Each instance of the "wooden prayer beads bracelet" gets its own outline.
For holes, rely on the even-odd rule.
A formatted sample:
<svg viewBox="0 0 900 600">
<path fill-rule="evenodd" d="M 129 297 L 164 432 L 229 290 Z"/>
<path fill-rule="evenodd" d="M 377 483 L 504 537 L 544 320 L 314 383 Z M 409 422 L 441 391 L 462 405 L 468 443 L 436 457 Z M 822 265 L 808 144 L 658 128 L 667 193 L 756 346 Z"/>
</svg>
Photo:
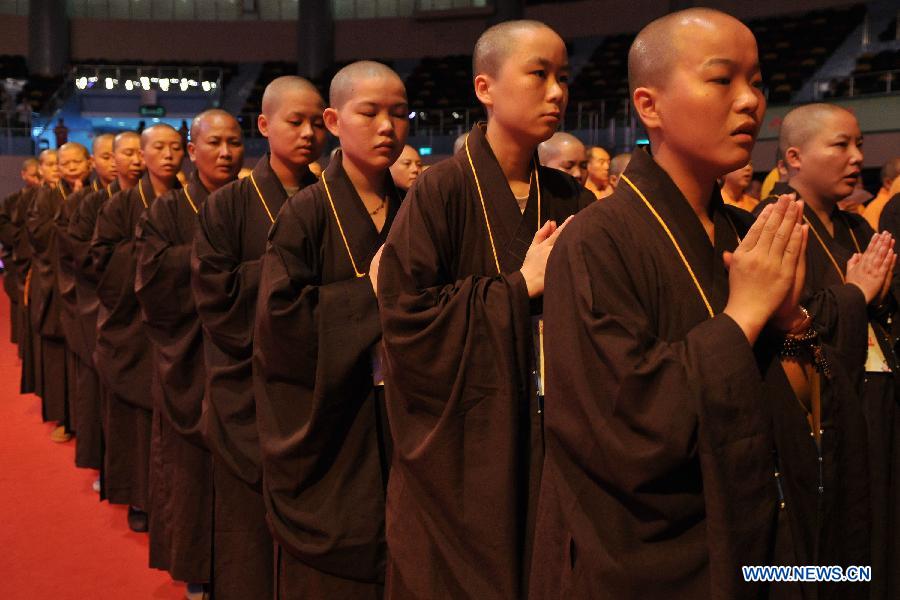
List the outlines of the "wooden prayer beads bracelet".
<svg viewBox="0 0 900 600">
<path fill-rule="evenodd" d="M 811 355 L 814 368 L 827 379 L 831 379 L 832 371 L 820 343 L 817 331 L 810 326 L 804 333 L 798 334 L 789 334 L 785 335 L 779 354 L 783 358 L 798 358 L 802 353 L 807 352 Z"/>
</svg>

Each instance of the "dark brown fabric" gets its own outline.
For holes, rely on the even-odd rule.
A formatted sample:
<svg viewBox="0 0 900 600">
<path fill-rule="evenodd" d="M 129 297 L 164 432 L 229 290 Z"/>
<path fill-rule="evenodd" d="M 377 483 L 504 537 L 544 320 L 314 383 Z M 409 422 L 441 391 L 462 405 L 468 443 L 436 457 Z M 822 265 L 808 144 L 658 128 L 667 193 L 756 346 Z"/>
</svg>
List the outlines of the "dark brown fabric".
<svg viewBox="0 0 900 600">
<path fill-rule="evenodd" d="M 214 494 L 212 592 L 212 600 L 245 600 L 249 598 L 269 599 L 274 596 L 274 558 L 273 541 L 266 522 L 264 502 L 260 493 L 234 474 L 229 467 L 213 457 Z"/>
<path fill-rule="evenodd" d="M 201 331 L 190 288 L 190 250 L 197 218 L 191 203 L 198 207 L 205 203 L 208 193 L 193 173 L 185 189 L 170 192 L 158 198 L 138 222 L 137 235 L 139 250 L 135 291 L 140 303 L 147 333 L 154 350 L 154 368 L 159 387 L 159 398 L 154 407 L 154 443 L 151 449 L 151 476 L 152 480 L 150 544 L 151 565 L 167 569 L 176 580 L 198 583 L 210 581 L 213 501 L 211 459 L 200 434 L 205 373 Z"/>
<path fill-rule="evenodd" d="M 76 466 L 83 468 L 100 469 L 102 465 L 103 432 L 100 402 L 101 394 L 98 377 L 96 371 L 82 361 L 79 355 L 75 354 L 73 358 L 75 373 L 75 400 L 73 404 L 73 411 L 77 416 L 77 427 L 75 461 Z"/>
<path fill-rule="evenodd" d="M 3 287 L 10 300 L 10 338 L 12 343 L 18 343 L 19 337 L 19 306 L 20 296 L 18 292 L 18 285 L 16 279 L 16 270 L 14 264 L 13 250 L 15 245 L 16 229 L 12 221 L 13 209 L 22 190 L 18 190 L 4 198 L 0 203 L 0 258 L 4 264 Z"/>
<path fill-rule="evenodd" d="M 522 215 L 481 127 L 476 126 L 467 139 L 482 190 L 502 274 L 497 272 L 479 196 L 465 151 L 429 169 L 412 186 L 394 223 L 383 251 L 379 277 L 379 295 L 385 350 L 387 403 L 394 453 L 387 493 L 386 534 L 390 552 L 386 584 L 388 598 L 515 598 L 523 596 L 530 545 L 532 514 L 540 477 L 542 449 L 540 416 L 532 375 L 531 317 L 540 313 L 540 302 L 529 302 L 526 285 L 519 270 L 538 225 L 536 184 Z M 563 172 L 541 167 L 539 173 L 541 195 L 540 220 L 561 222 L 593 201 L 593 195 Z"/>
<path fill-rule="evenodd" d="M 105 427 L 105 478 L 110 492 L 127 490 L 132 505 L 145 509 L 149 506 L 149 452 L 152 422 L 153 390 L 153 373 L 151 348 L 142 323 L 140 308 L 134 289 L 137 253 L 135 230 L 138 221 L 154 198 L 154 191 L 148 175 L 144 175 L 136 187 L 112 195 L 100 208 L 90 248 L 91 257 L 90 268 L 96 278 L 99 303 L 96 347 L 94 351 L 94 363 L 108 397 Z"/>
<path fill-rule="evenodd" d="M 381 331 L 376 297 L 367 273 L 372 258 L 384 241 L 401 201 L 388 173 L 385 177 L 389 199 L 384 227 L 379 233 L 342 166 L 342 154 L 335 154 L 320 181 L 291 197 L 282 208 L 269 236 L 269 245 L 262 262 L 254 347 L 255 394 L 263 462 L 263 493 L 274 538 L 293 559 L 282 561 L 281 573 L 293 582 L 292 568 L 301 564 L 298 582 L 315 576 L 307 571 L 322 571 L 321 588 L 311 584 L 307 594 L 295 589 L 289 597 L 327 598 L 346 597 L 346 592 L 364 583 L 383 584 L 386 552 L 384 536 L 384 492 L 387 481 L 386 445 L 379 434 L 386 429 L 373 385 L 372 352 L 380 343 Z M 355 263 L 356 272 L 344 242 L 344 235 Z M 327 594 L 329 581 L 338 587 Z"/>
<path fill-rule="evenodd" d="M 260 259 L 264 251 L 271 222 L 251 179 L 247 176 L 212 193 L 201 210 L 192 253 L 192 289 L 203 329 L 207 374 L 204 433 L 211 451 L 239 477 L 258 490 L 261 484 L 261 466 L 252 384 L 252 337 L 260 270 Z M 273 217 L 277 214 L 286 199 L 286 193 L 269 164 L 268 154 L 258 162 L 251 173 Z M 315 176 L 308 172 L 302 177 L 304 186 L 316 182 Z"/>
<path fill-rule="evenodd" d="M 535 539 L 531 592 L 532 598 L 811 598 L 797 584 L 766 585 L 743 583 L 741 565 L 817 564 L 799 534 L 820 525 L 818 462 L 814 439 L 777 356 L 778 339 L 764 334 L 752 348 L 738 325 L 722 312 L 728 297 L 728 276 L 721 254 L 734 249 L 753 221 L 749 213 L 724 205 L 717 192 L 710 209 L 715 228 L 715 244 L 711 244 L 698 218 L 675 184 L 644 150 L 635 153 L 625 173 L 658 212 L 678 242 L 717 316 L 711 318 L 688 272 L 660 223 L 624 178 L 613 196 L 581 212 L 558 240 L 547 267 L 544 320 L 547 381 L 545 428 L 546 453 Z M 859 343 L 858 327 L 865 314 L 861 293 L 836 301 L 849 325 L 843 342 Z M 852 392 L 847 375 L 830 354 L 839 382 L 824 387 L 823 406 L 834 407 L 833 398 Z M 824 486 L 835 487 L 833 450 L 825 450 Z M 778 471 L 786 507 L 779 511 L 779 485 L 773 473 Z M 822 420 L 833 427 L 831 407 Z"/>
<path fill-rule="evenodd" d="M 384 587 L 382 583 L 362 582 L 333 576 L 311 567 L 280 547 L 276 547 L 277 568 L 275 587 L 275 600 L 313 600 L 317 599 L 340 600 L 380 600 L 384 593 Z"/>
<path fill-rule="evenodd" d="M 254 184 L 258 186 L 273 217 L 277 214 L 286 199 L 286 192 L 270 167 L 268 154 L 260 160 L 252 171 L 253 176 L 232 183 L 211 194 L 200 211 L 191 258 L 191 285 L 202 328 L 207 378 L 203 407 L 204 412 L 203 435 L 213 455 L 216 485 L 216 512 L 213 537 L 213 577 L 215 598 L 269 598 L 273 592 L 272 540 L 264 521 L 265 510 L 261 492 L 261 464 L 252 378 L 252 338 L 261 260 L 271 222 Z M 316 182 L 315 177 L 307 171 L 301 180 L 304 186 Z M 264 555 L 247 557 L 253 550 Z"/>
<path fill-rule="evenodd" d="M 32 261 L 32 250 L 26 226 L 27 215 L 37 189 L 33 187 L 22 190 L 11 210 L 11 225 L 15 233 L 13 252 L 13 266 L 17 275 L 16 280 L 19 296 L 22 300 L 19 305 L 20 309 L 20 326 L 22 335 L 19 344 L 22 366 L 20 393 L 35 393 L 40 395 L 39 368 L 39 345 L 32 323 L 32 308 L 28 305 L 25 296 Z"/>
</svg>

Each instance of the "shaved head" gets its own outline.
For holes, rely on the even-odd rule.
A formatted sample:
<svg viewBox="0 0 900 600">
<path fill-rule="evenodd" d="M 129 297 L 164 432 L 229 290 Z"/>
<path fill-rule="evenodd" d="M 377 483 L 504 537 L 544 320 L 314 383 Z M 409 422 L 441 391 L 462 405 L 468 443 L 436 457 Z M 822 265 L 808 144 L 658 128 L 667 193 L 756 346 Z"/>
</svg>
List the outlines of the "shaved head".
<svg viewBox="0 0 900 600">
<path fill-rule="evenodd" d="M 92 154 L 97 154 L 103 151 L 103 147 L 107 144 L 109 144 L 109 148 L 112 149 L 114 143 L 115 135 L 111 133 L 107 133 L 96 136 L 93 140 L 92 143 Z"/>
<path fill-rule="evenodd" d="M 453 147 L 453 153 L 454 155 L 461 151 L 465 145 L 466 140 L 469 133 L 465 133 L 458 136 L 454 142 Z"/>
<path fill-rule="evenodd" d="M 125 131 L 120 133 L 115 136 L 114 141 L 113 147 L 114 151 L 125 141 L 132 139 L 140 140 L 141 135 L 133 131 Z"/>
<path fill-rule="evenodd" d="M 531 20 L 515 20 L 501 23 L 488 28 L 479 38 L 476 43 L 473 54 L 473 76 L 485 74 L 496 78 L 508 55 L 513 51 L 519 38 L 523 33 L 543 29 L 554 31 L 549 26 L 539 21 Z"/>
<path fill-rule="evenodd" d="M 847 110 L 837 105 L 822 103 L 815 103 L 801 106 L 790 111 L 783 119 L 779 135 L 779 148 L 782 155 L 786 155 L 788 149 L 792 147 L 801 148 L 821 130 L 825 119 L 834 115 L 843 113 L 850 114 Z"/>
<path fill-rule="evenodd" d="M 53 157 L 57 157 L 57 150 L 51 149 L 46 149 L 39 154 L 38 159 L 40 163 L 45 163 L 49 158 Z"/>
<path fill-rule="evenodd" d="M 240 126 L 236 118 L 227 111 L 217 108 L 213 108 L 202 112 L 195 116 L 191 122 L 190 129 L 190 139 L 192 142 L 196 140 L 204 126 L 209 123 L 220 119 L 228 123 L 229 126 L 235 127 L 240 131 Z"/>
<path fill-rule="evenodd" d="M 85 159 L 90 159 L 90 154 L 86 147 L 79 143 L 75 142 L 68 142 L 59 147 L 58 153 L 67 153 L 71 152 L 76 151 L 81 153 Z"/>
<path fill-rule="evenodd" d="M 569 148 L 579 148 L 582 153 L 584 152 L 584 145 L 577 137 L 565 132 L 556 132 L 551 138 L 541 143 L 538 148 L 539 157 L 542 164 L 546 164 L 554 160 L 563 152 Z"/>
<path fill-rule="evenodd" d="M 37 168 L 39 164 L 38 160 L 35 158 L 28 158 L 23 161 L 21 168 L 21 171 L 26 171 L 32 168 Z"/>
<path fill-rule="evenodd" d="M 894 157 L 886 162 L 881 169 L 881 178 L 883 183 L 890 184 L 900 175 L 900 157 Z"/>
<path fill-rule="evenodd" d="M 263 114 L 271 118 L 277 112 L 282 100 L 286 93 L 297 92 L 304 92 L 313 94 L 319 98 L 324 107 L 324 103 L 318 90 L 310 81 L 298 76 L 283 76 L 275 79 L 268 84 L 264 91 L 261 105 Z"/>
<path fill-rule="evenodd" d="M 613 177 L 617 177 L 623 173 L 631 159 L 631 153 L 622 153 L 613 157 L 610 162 L 609 173 L 611 178 Z"/>
<path fill-rule="evenodd" d="M 367 79 L 374 79 L 395 80 L 403 86 L 402 80 L 394 70 L 384 64 L 373 61 L 358 61 L 341 68 L 331 81 L 329 92 L 329 103 L 331 108 L 339 109 L 352 97 L 360 81 Z"/>
<path fill-rule="evenodd" d="M 158 123 L 143 130 L 140 135 L 141 143 L 141 147 L 143 150 L 150 141 L 150 140 L 164 132 L 170 132 L 176 134 L 180 140 L 180 135 L 176 129 L 170 125 L 165 123 Z"/>
<path fill-rule="evenodd" d="M 709 30 L 726 21 L 738 24 L 749 33 L 749 29 L 738 20 L 724 12 L 707 8 L 691 8 L 666 15 L 651 22 L 640 31 L 631 45 L 628 55 L 628 76 L 630 95 L 639 87 L 662 87 L 667 82 L 676 60 L 687 45 L 692 43 L 691 35 L 698 30 Z"/>
</svg>

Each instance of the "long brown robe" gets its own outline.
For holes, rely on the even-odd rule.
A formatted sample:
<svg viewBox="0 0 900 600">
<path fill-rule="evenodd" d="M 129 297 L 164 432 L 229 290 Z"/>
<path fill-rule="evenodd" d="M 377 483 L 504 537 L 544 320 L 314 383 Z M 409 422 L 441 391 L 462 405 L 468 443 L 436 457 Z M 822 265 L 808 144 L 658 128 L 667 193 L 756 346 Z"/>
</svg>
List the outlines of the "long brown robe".
<svg viewBox="0 0 900 600">
<path fill-rule="evenodd" d="M 56 289 L 60 304 L 60 321 L 68 352 L 68 362 L 72 376 L 68 378 L 72 427 L 77 431 L 75 461 L 77 467 L 99 469 L 102 459 L 102 427 L 99 409 L 99 389 L 96 384 L 96 374 L 86 368 L 85 360 L 90 360 L 90 348 L 81 324 L 76 289 L 76 264 L 74 254 L 75 246 L 80 243 L 73 240 L 69 233 L 69 223 L 83 201 L 88 195 L 98 192 L 101 186 L 96 179 L 80 190 L 69 195 L 59 207 L 54 218 L 54 225 L 56 229 L 56 253 L 55 257 Z"/>
<path fill-rule="evenodd" d="M 839 521 L 846 516 L 826 501 L 838 486 L 848 485 L 835 453 L 842 434 L 837 400 L 853 391 L 849 375 L 829 349 L 835 377 L 822 389 L 822 448 L 819 454 L 803 409 L 793 393 L 777 354 L 781 340 L 767 332 L 751 347 L 739 326 L 722 312 L 728 297 L 728 276 L 721 254 L 735 249 L 753 221 L 747 212 L 723 204 L 717 192 L 709 207 L 715 230 L 713 245 L 685 197 L 646 151 L 635 152 L 614 195 L 580 213 L 558 239 L 547 266 L 544 318 L 547 386 L 545 429 L 546 452 L 532 562 L 531 598 L 816 598 L 816 585 L 743 583 L 741 565 L 816 564 L 820 557 L 805 535 L 821 533 L 823 516 Z M 832 338 L 851 349 L 863 341 L 864 299 L 858 288 L 837 288 L 828 310 L 839 310 L 842 321 L 832 327 Z M 681 260 L 672 239 L 684 254 Z"/>
<path fill-rule="evenodd" d="M 879 308 L 868 307 L 868 320 L 872 344 L 876 342 L 890 372 L 866 372 L 859 395 L 867 432 L 871 514 L 871 555 L 866 563 L 872 566 L 872 581 L 866 587 L 871 599 L 894 598 L 900 593 L 900 543 L 895 539 L 900 523 L 900 471 L 900 414 L 897 407 L 897 380 L 900 370 L 894 348 L 895 339 L 890 330 L 898 307 L 894 295 L 890 294 Z M 833 236 L 828 231 L 811 206 L 805 205 L 804 216 L 810 228 L 807 251 L 806 301 L 813 313 L 829 291 L 843 286 L 847 262 L 855 252 L 863 252 L 874 234 L 866 219 L 859 215 L 846 212 L 835 206 L 831 214 Z M 843 537 L 835 540 L 833 536 L 830 542 L 842 549 L 848 549 L 850 541 Z M 847 584 L 840 584 L 841 597 L 849 597 Z M 770 198 L 762 201 L 760 209 L 775 200 Z M 800 200 L 797 191 L 787 187 L 782 193 L 795 193 Z M 828 552 L 829 548 L 823 547 L 822 552 Z"/>
<path fill-rule="evenodd" d="M 20 309 L 19 305 L 20 297 L 18 292 L 17 273 L 14 264 L 13 252 L 16 236 L 16 229 L 12 222 L 12 211 L 22 190 L 18 190 L 4 198 L 0 204 L 0 250 L 0 258 L 3 262 L 4 267 L 3 280 L 3 286 L 10 303 L 10 342 L 18 344 L 19 339 L 19 317 Z"/>
<path fill-rule="evenodd" d="M 55 187 L 42 186 L 35 195 L 27 216 L 26 225 L 33 250 L 30 301 L 32 305 L 32 326 L 41 339 L 41 359 L 42 403 L 44 420 L 59 422 L 71 430 L 70 392 L 74 392 L 74 387 L 70 381 L 72 359 L 64 335 L 60 294 L 57 288 L 57 230 L 53 219 L 72 191 L 69 183 L 62 179 Z M 86 180 L 83 185 L 90 186 Z"/>
<path fill-rule="evenodd" d="M 201 436 L 202 402 L 205 380 L 202 334 L 190 287 L 190 254 L 199 210 L 205 203 L 208 193 L 194 172 L 184 188 L 159 196 L 140 219 L 137 229 L 139 252 L 135 291 L 142 308 L 147 335 L 154 349 L 154 366 L 161 390 L 153 409 L 154 433 L 151 447 L 150 536 L 150 566 L 167 570 L 175 580 L 204 584 L 210 580 L 213 504 L 211 457 Z"/>
<path fill-rule="evenodd" d="M 388 173 L 385 177 L 388 191 L 386 222 L 380 233 L 342 167 L 342 154 L 334 156 L 320 181 L 288 199 L 274 224 L 263 260 L 254 341 L 254 365 L 257 414 L 263 462 L 263 490 L 270 527 L 281 549 L 276 582 L 278 598 L 380 598 L 383 590 L 386 551 L 384 535 L 384 496 L 389 458 L 386 413 L 373 379 L 372 353 L 379 350 L 381 333 L 377 302 L 368 273 L 370 262 L 385 239 L 401 200 Z"/>
<path fill-rule="evenodd" d="M 134 290 L 137 254 L 135 239 L 135 226 L 156 196 L 149 177 L 145 174 L 136 187 L 113 195 L 100 209 L 91 245 L 92 267 L 98 276 L 97 293 L 99 300 L 97 344 L 94 353 L 94 362 L 107 397 L 103 405 L 107 413 L 105 419 L 104 494 L 111 503 L 129 504 L 144 510 L 148 509 L 149 477 L 149 453 L 152 428 L 152 387 L 154 383 L 150 344 L 142 324 L 140 309 Z"/>
<path fill-rule="evenodd" d="M 540 476 L 542 449 L 540 411 L 533 374 L 532 317 L 541 313 L 540 302 L 530 302 L 525 282 L 519 270 L 539 224 L 551 219 L 559 223 L 594 201 L 594 196 L 562 171 L 540 167 L 522 215 L 481 126 L 477 125 L 468 136 L 468 146 L 477 176 L 476 182 L 465 148 L 451 159 L 429 169 L 409 191 L 384 248 L 379 275 L 379 295 L 385 352 L 387 404 L 394 451 L 387 493 L 386 535 L 390 551 L 386 579 L 388 598 L 518 598 L 524 594 L 531 533 L 530 522 Z"/>
<path fill-rule="evenodd" d="M 104 423 L 107 413 L 103 392 L 93 358 L 97 335 L 97 318 L 99 303 L 96 293 L 98 277 L 93 268 L 90 246 L 100 208 L 114 194 L 120 191 L 119 182 L 115 181 L 110 185 L 85 195 L 77 205 L 72 207 L 68 219 L 66 241 L 73 271 L 75 299 L 75 305 L 71 308 L 75 322 L 79 329 L 82 345 L 76 346 L 76 393 L 78 397 L 81 421 L 76 443 L 76 466 L 101 469 L 101 480 L 105 481 L 104 472 Z"/>
<path fill-rule="evenodd" d="M 31 315 L 34 310 L 29 301 L 32 260 L 33 253 L 26 225 L 27 215 L 35 195 L 40 187 L 32 187 L 22 190 L 11 210 L 11 225 L 15 232 L 15 240 L 13 250 L 13 264 L 17 274 L 16 281 L 20 299 L 20 335 L 19 350 L 22 363 L 20 393 L 36 393 L 39 397 L 42 393 L 40 375 L 40 340 L 34 331 Z"/>
<path fill-rule="evenodd" d="M 265 522 L 265 508 L 261 493 L 261 464 L 252 381 L 252 336 L 260 272 L 260 259 L 265 249 L 269 228 L 286 199 L 286 192 L 271 168 L 268 155 L 258 161 L 250 177 L 234 182 L 212 193 L 201 210 L 192 253 L 192 287 L 203 330 L 207 382 L 204 400 L 204 436 L 213 455 L 215 510 L 213 525 L 213 594 L 218 600 L 271 597 L 273 591 L 273 554 L 272 539 Z M 302 180 L 304 186 L 316 182 L 315 177 L 307 171 Z"/>
</svg>

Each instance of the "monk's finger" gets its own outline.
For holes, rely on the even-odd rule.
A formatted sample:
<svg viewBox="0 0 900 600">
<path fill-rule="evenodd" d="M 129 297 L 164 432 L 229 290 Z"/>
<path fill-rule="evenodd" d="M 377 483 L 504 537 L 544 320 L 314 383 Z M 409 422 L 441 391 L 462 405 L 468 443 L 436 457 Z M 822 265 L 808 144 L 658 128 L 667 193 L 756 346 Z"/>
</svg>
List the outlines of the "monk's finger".
<svg viewBox="0 0 900 600">
<path fill-rule="evenodd" d="M 787 208 L 780 224 L 773 237 L 769 252 L 775 256 L 781 256 L 786 250 L 791 241 L 794 230 L 800 227 L 796 220 L 797 214 L 797 206 L 791 203 Z"/>
<path fill-rule="evenodd" d="M 749 250 L 757 245 L 763 229 L 771 215 L 773 205 L 769 204 L 764 207 L 744 237 L 740 245 L 742 247 Z"/>
</svg>

